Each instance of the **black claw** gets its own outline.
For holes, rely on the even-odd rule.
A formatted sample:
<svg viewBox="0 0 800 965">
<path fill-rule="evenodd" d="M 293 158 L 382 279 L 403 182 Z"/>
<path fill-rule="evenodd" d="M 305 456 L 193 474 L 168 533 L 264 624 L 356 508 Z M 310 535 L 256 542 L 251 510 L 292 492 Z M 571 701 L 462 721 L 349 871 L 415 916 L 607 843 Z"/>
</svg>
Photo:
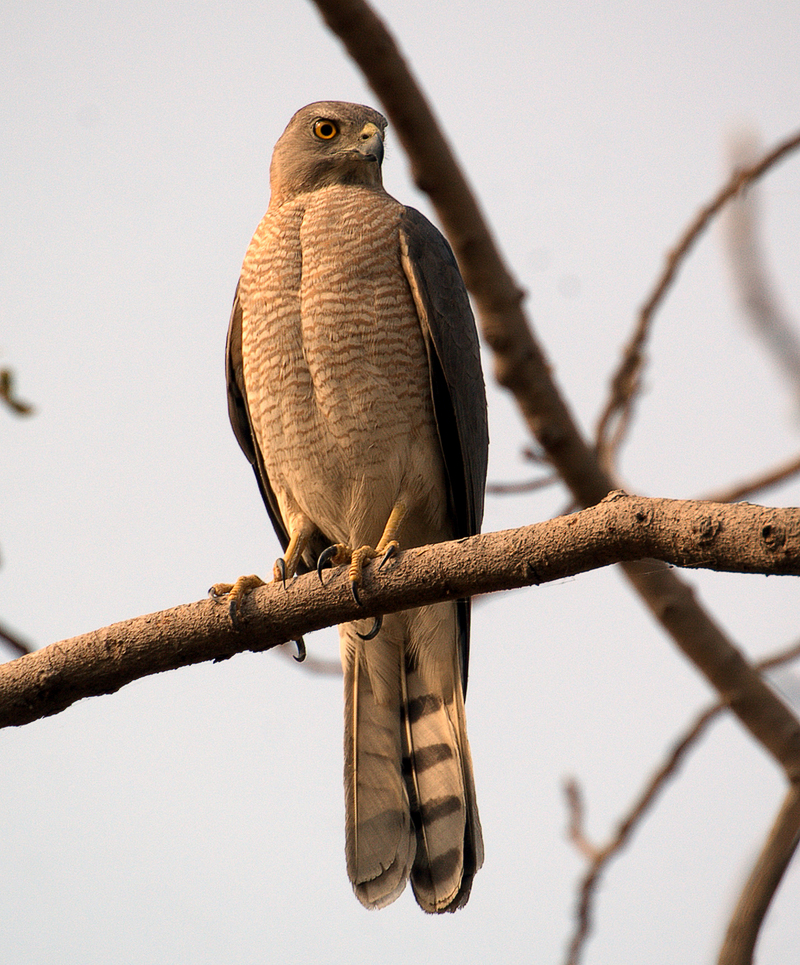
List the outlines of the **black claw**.
<svg viewBox="0 0 800 965">
<path fill-rule="evenodd" d="M 397 555 L 397 547 L 391 544 L 386 550 L 384 554 L 378 567 L 379 569 L 382 568 L 387 561 L 394 556 Z"/>
<path fill-rule="evenodd" d="M 307 653 L 305 643 L 302 636 L 293 641 L 295 642 L 297 649 L 297 654 L 292 657 L 298 662 L 303 662 L 306 658 Z"/>
<path fill-rule="evenodd" d="M 374 622 L 372 627 L 367 634 L 362 634 L 357 631 L 357 636 L 364 641 L 368 641 L 374 639 L 381 629 L 383 617 L 381 616 L 374 617 Z"/>
<path fill-rule="evenodd" d="M 286 564 L 285 559 L 282 557 L 276 560 L 275 566 L 279 572 L 280 578 L 284 588 L 285 588 L 286 584 Z"/>
<path fill-rule="evenodd" d="M 350 584 L 351 592 L 354 600 L 359 607 L 363 605 L 360 599 L 358 592 L 358 586 L 357 581 L 353 580 Z"/>
<path fill-rule="evenodd" d="M 333 567 L 332 559 L 337 554 L 337 548 L 332 545 L 324 549 L 318 558 L 317 565 L 317 571 L 320 582 L 324 584 L 322 576 L 322 570 L 326 567 Z"/>
<path fill-rule="evenodd" d="M 239 624 L 238 609 L 238 599 L 231 599 L 229 603 L 229 613 L 232 624 L 234 628 L 238 629 Z"/>
</svg>

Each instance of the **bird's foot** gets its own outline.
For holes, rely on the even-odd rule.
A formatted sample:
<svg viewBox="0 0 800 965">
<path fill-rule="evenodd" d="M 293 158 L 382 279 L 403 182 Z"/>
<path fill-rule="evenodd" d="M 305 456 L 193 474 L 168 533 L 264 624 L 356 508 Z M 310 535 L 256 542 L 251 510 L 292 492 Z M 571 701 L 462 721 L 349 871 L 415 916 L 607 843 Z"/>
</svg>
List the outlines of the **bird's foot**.
<svg viewBox="0 0 800 965">
<path fill-rule="evenodd" d="M 320 582 L 324 582 L 321 574 L 324 568 L 349 563 L 348 577 L 353 598 L 358 605 L 362 605 L 358 593 L 358 586 L 361 582 L 364 563 L 380 555 L 375 548 L 364 546 L 354 550 L 344 544 L 333 544 L 325 549 L 319 556 L 317 564 L 317 571 Z"/>
<path fill-rule="evenodd" d="M 317 571 L 320 582 L 324 583 L 322 575 L 323 569 L 343 564 L 350 561 L 352 554 L 352 550 L 345 544 L 337 543 L 329 546 L 319 555 L 317 562 Z"/>
<path fill-rule="evenodd" d="M 360 547 L 354 550 L 344 544 L 334 544 L 328 547 L 320 554 L 317 564 L 317 571 L 320 581 L 323 582 L 322 573 L 324 568 L 349 563 L 348 578 L 354 601 L 360 606 L 361 602 L 358 592 L 362 579 L 364 565 L 371 560 L 380 558 L 379 568 L 398 552 L 399 545 L 396 539 L 387 542 L 381 541 L 376 548 L 366 545 Z"/>
<path fill-rule="evenodd" d="M 239 577 L 233 584 L 227 583 L 217 583 L 210 588 L 209 595 L 216 600 L 220 600 L 224 597 L 228 597 L 229 615 L 234 626 L 238 626 L 238 616 L 241 603 L 245 596 L 257 587 L 266 585 L 264 581 L 256 575 L 252 575 Z"/>
<path fill-rule="evenodd" d="M 273 566 L 273 581 L 282 583 L 284 587 L 290 574 L 289 574 L 286 561 L 284 557 L 279 557 L 275 562 Z"/>
</svg>

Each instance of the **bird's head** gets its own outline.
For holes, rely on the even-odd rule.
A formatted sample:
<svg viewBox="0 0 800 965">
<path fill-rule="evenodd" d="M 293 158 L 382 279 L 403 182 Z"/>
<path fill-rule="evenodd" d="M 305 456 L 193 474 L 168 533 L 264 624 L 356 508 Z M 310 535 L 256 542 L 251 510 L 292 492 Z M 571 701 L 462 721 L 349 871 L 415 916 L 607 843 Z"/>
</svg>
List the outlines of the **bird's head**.
<svg viewBox="0 0 800 965">
<path fill-rule="evenodd" d="M 274 149 L 270 170 L 272 197 L 281 201 L 300 193 L 311 191 L 334 184 L 348 184 L 380 187 L 384 137 L 387 121 L 380 113 L 366 106 L 343 102 L 327 101 L 313 103 L 299 110 L 292 118 Z"/>
</svg>

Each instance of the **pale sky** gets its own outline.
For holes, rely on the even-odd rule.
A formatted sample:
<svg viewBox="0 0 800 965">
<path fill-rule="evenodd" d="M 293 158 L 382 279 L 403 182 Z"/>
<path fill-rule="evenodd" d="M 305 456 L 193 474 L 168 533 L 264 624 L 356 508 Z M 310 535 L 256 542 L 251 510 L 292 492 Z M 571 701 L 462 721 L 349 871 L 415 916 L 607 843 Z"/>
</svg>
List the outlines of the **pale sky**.
<svg viewBox="0 0 800 965">
<path fill-rule="evenodd" d="M 247 655 L 138 681 L 115 695 L 81 702 L 56 717 L 0 733 L 0 959 L 7 965 L 336 965 L 355 962 L 559 963 L 570 931 L 581 861 L 565 838 L 564 777 L 574 774 L 585 789 L 590 834 L 603 839 L 710 692 L 611 569 L 554 585 L 495 596 L 476 607 L 467 711 L 487 857 L 467 908 L 453 916 L 425 917 L 408 892 L 386 911 L 367 913 L 351 894 L 344 863 L 340 681 L 312 676 L 277 654 Z M 270 569 L 279 550 L 250 470 L 227 423 L 223 362 L 228 314 L 244 251 L 268 201 L 268 164 L 273 144 L 296 108 L 316 99 L 344 99 L 380 105 L 306 0 L 253 3 L 56 3 L 31 0 L 0 12 L 2 63 L 0 366 L 10 366 L 37 415 L 22 421 L 0 409 L 5 471 L 0 476 L 0 619 L 39 647 L 119 620 L 202 598 L 211 583 Z M 604 3 L 381 0 L 379 7 L 418 73 L 519 279 L 560 384 L 583 426 L 592 429 L 620 350 L 670 245 L 723 179 L 728 136 L 746 124 L 769 146 L 800 127 L 799 7 L 796 1 Z M 621 466 L 626 487 L 652 495 L 692 498 L 773 466 L 800 449 L 800 423 L 789 393 L 739 315 L 716 226 L 700 243 L 656 321 L 644 396 Z M 713 961 L 730 909 L 784 791 L 779 771 L 736 723 L 718 723 L 604 880 L 585 961 L 591 965 L 687 965 Z M 684 574 L 739 647 L 758 657 L 797 639 L 800 592 L 796 579 Z M 761 186 L 764 246 L 783 304 L 800 320 L 800 156 L 778 167 Z M 488 361 L 492 481 L 528 478 L 536 472 L 519 456 L 528 439 L 513 406 L 492 384 Z M 800 864 L 795 860 L 770 912 L 757 957 L 761 965 L 799 961 Z M 488 499 L 485 531 L 547 519 L 568 505 L 562 489 L 533 496 Z M 430 210 L 412 184 L 390 127 L 385 170 L 386 187 L 404 202 Z M 311 654 L 334 656 L 336 632 L 309 636 Z M 797 504 L 800 483 L 773 490 L 762 502 Z M 779 683 L 797 697 L 797 675 Z"/>
</svg>

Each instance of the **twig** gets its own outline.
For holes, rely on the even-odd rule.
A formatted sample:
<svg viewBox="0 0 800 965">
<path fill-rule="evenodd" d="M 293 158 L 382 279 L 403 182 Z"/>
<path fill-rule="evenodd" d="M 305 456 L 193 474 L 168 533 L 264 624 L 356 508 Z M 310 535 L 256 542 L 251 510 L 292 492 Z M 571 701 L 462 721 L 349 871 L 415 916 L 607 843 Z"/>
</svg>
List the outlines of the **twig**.
<svg viewBox="0 0 800 965">
<path fill-rule="evenodd" d="M 33 413 L 34 409 L 32 405 L 21 400 L 14 395 L 14 379 L 13 372 L 9 369 L 0 369 L 0 397 L 14 413 L 21 415 L 29 415 Z"/>
<path fill-rule="evenodd" d="M 702 497 L 713 502 L 727 503 L 749 498 L 783 482 L 800 472 L 800 455 L 750 480 L 746 480 L 732 486 L 728 489 Z"/>
<path fill-rule="evenodd" d="M 567 835 L 580 853 L 592 862 L 598 862 L 601 858 L 601 852 L 589 839 L 584 829 L 584 809 L 582 792 L 576 778 L 567 778 L 564 783 L 564 791 L 566 798 L 569 819 L 568 824 Z"/>
<path fill-rule="evenodd" d="M 717 702 L 700 713 L 681 739 L 676 742 L 666 760 L 653 774 L 609 840 L 601 847 L 592 844 L 588 839 L 583 828 L 583 809 L 579 787 L 573 778 L 565 786 L 569 818 L 568 835 L 580 852 L 590 859 L 590 864 L 580 883 L 575 930 L 568 945 L 567 965 L 578 965 L 586 941 L 591 931 L 592 917 L 592 905 L 596 889 L 608 862 L 622 851 L 634 831 L 677 770 L 688 752 L 698 741 L 712 721 L 728 708 L 723 702 Z M 754 665 L 762 672 L 790 662 L 800 657 L 800 641 L 758 662 Z"/>
<path fill-rule="evenodd" d="M 540 490 L 546 488 L 559 482 L 560 477 L 554 473 L 549 475 L 530 480 L 514 483 L 487 483 L 486 488 L 486 493 L 493 495 L 516 495 L 528 493 Z"/>
<path fill-rule="evenodd" d="M 640 310 L 636 327 L 611 382 L 611 396 L 601 415 L 596 434 L 598 452 L 603 464 L 609 471 L 630 421 L 632 408 L 641 384 L 641 371 L 644 364 L 644 348 L 654 315 L 675 278 L 679 268 L 689 252 L 715 215 L 732 199 L 800 145 L 800 132 L 783 141 L 761 158 L 759 162 L 734 172 L 726 184 L 708 204 L 701 208 L 667 256 L 666 264 L 649 297 Z"/>
<path fill-rule="evenodd" d="M 27 654 L 33 652 L 33 648 L 25 642 L 17 635 L 0 624 L 0 640 L 13 650 L 17 656 Z"/>
<path fill-rule="evenodd" d="M 675 744 L 667 759 L 651 778 L 642 793 L 607 843 L 599 848 L 590 845 L 578 849 L 592 861 L 580 882 L 575 929 L 569 943 L 566 961 L 567 965 L 578 965 L 584 946 L 592 928 L 592 906 L 595 892 L 608 862 L 622 851 L 638 824 L 652 805 L 669 778 L 673 775 L 690 748 L 699 738 L 713 719 L 725 709 L 723 704 L 717 703 L 699 715 L 685 736 Z M 573 841 L 583 837 L 582 829 L 574 833 L 570 824 L 569 836 Z M 570 800 L 569 805 L 571 816 L 573 806 Z"/>
<path fill-rule="evenodd" d="M 789 789 L 766 842 L 742 891 L 733 913 L 718 959 L 718 965 L 752 965 L 754 951 L 761 925 L 774 895 L 800 840 L 800 783 L 793 783 Z"/>
<path fill-rule="evenodd" d="M 754 332 L 784 375 L 797 403 L 800 403 L 800 342 L 795 324 L 782 307 L 773 282 L 767 269 L 758 233 L 758 192 L 754 190 L 737 196 L 727 209 L 723 222 L 725 245 L 732 271 L 732 279 L 745 314 Z M 740 135 L 732 141 L 730 148 L 731 168 L 735 171 L 755 163 L 759 152 L 757 142 L 753 136 Z"/>
</svg>

